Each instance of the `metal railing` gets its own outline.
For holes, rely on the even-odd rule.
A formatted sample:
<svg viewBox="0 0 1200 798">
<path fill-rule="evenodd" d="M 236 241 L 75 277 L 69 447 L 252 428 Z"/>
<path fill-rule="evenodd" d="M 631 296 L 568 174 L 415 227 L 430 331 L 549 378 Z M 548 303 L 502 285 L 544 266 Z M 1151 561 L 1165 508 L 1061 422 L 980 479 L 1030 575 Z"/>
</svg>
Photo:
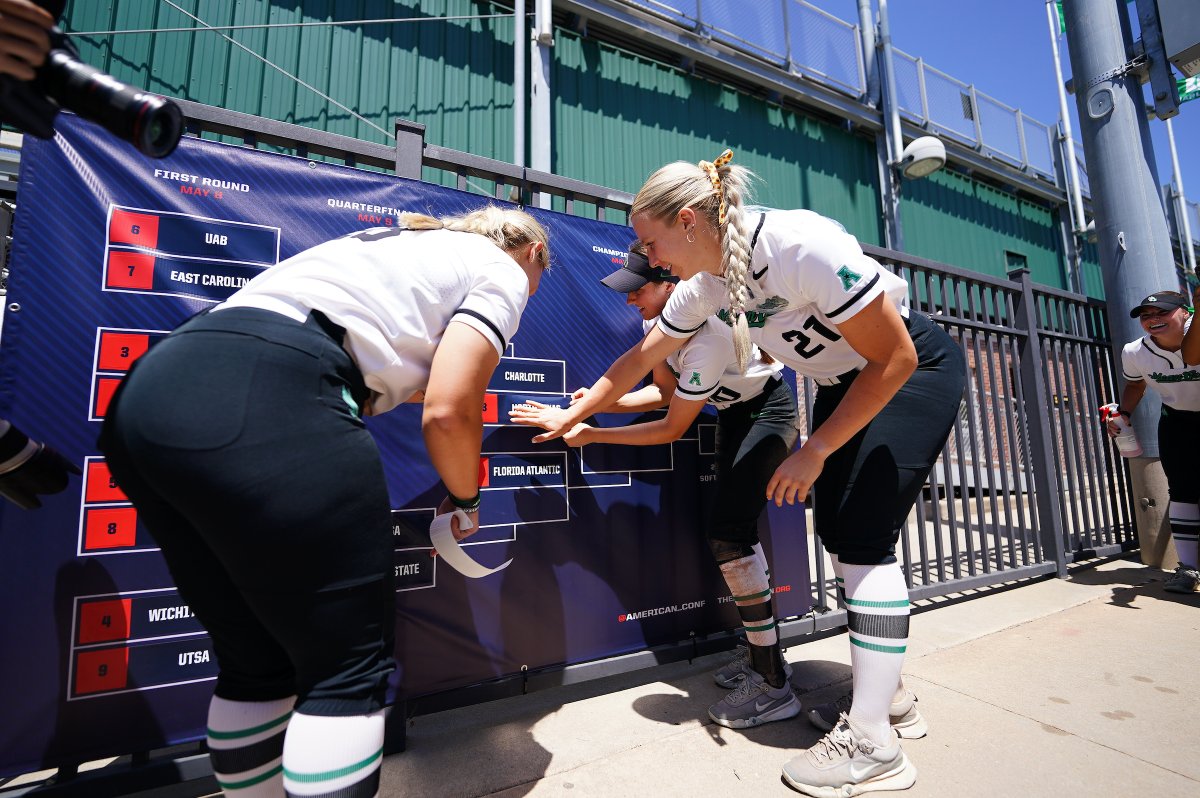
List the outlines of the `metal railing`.
<svg viewBox="0 0 1200 798">
<path fill-rule="evenodd" d="M 1053 151 L 1054 135 L 1052 127 L 1030 117 L 1021 111 L 983 93 L 973 86 L 925 64 L 923 60 L 893 48 L 898 105 L 903 116 L 927 130 L 951 137 L 1020 168 L 1034 172 L 1053 182 L 1055 178 Z"/>
<path fill-rule="evenodd" d="M 736 3 L 723 0 L 677 0 L 662 3 L 658 0 L 623 0 L 626 4 L 651 13 L 659 18 L 754 57 L 762 59 L 793 74 L 814 80 L 860 99 L 866 90 L 861 41 L 858 26 L 844 21 L 802 0 L 740 0 Z"/>
<path fill-rule="evenodd" d="M 928 313 L 964 347 L 970 373 L 962 410 L 923 495 L 901 531 L 898 552 L 913 599 L 929 598 L 1046 574 L 1065 574 L 1068 562 L 1135 549 L 1137 540 L 1128 471 L 1097 422 L 1096 408 L 1115 398 L 1114 364 L 1102 301 L 1031 283 L 1027 270 L 1004 280 L 866 245 L 864 250 L 908 280 L 911 310 Z M 784 625 L 789 638 L 845 624 L 844 610 L 836 608 L 835 593 L 823 552 L 811 552 L 815 605 L 823 614 Z M 807 379 L 797 387 L 805 416 L 815 394 Z"/>
<path fill-rule="evenodd" d="M 801 0 L 748 0 L 736 3 L 698 0 L 622 0 L 627 5 L 634 6 L 661 19 L 829 87 L 865 100 L 867 83 L 859 28 Z M 918 126 L 955 139 L 993 157 L 1054 182 L 1054 129 L 966 83 L 934 68 L 919 59 L 893 47 L 897 100 L 902 115 Z"/>
</svg>

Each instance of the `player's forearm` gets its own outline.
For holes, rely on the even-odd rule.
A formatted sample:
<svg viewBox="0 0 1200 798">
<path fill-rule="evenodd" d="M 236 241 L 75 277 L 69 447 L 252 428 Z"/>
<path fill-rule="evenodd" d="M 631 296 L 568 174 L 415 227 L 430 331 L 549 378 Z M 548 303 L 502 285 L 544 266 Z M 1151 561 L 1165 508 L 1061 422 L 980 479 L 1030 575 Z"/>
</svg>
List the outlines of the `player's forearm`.
<svg viewBox="0 0 1200 798">
<path fill-rule="evenodd" d="M 1121 398 L 1119 403 L 1118 408 L 1132 414 L 1135 410 L 1143 397 L 1146 389 L 1146 381 L 1131 381 L 1126 383 L 1122 390 Z"/>
<path fill-rule="evenodd" d="M 629 350 L 610 366 L 607 372 L 594 383 L 581 401 L 567 408 L 568 418 L 567 428 L 595 413 L 614 404 L 636 384 L 638 380 L 650 370 L 652 363 L 646 363 L 644 354 L 636 347 Z"/>
<path fill-rule="evenodd" d="M 639 413 L 661 408 L 666 405 L 667 400 L 656 385 L 650 385 L 625 394 L 612 405 L 597 412 L 610 412 Z"/>
<path fill-rule="evenodd" d="M 592 427 L 586 434 L 584 443 L 604 443 L 637 446 L 644 446 L 668 443 L 678 440 L 682 433 L 672 428 L 664 418 L 659 420 L 616 427 Z"/>
<path fill-rule="evenodd" d="M 432 408 L 427 405 L 422 421 L 422 431 L 431 462 L 451 495 L 461 499 L 469 499 L 478 493 L 479 456 L 482 440 L 482 425 L 477 403 L 469 408 L 452 407 Z"/>
</svg>

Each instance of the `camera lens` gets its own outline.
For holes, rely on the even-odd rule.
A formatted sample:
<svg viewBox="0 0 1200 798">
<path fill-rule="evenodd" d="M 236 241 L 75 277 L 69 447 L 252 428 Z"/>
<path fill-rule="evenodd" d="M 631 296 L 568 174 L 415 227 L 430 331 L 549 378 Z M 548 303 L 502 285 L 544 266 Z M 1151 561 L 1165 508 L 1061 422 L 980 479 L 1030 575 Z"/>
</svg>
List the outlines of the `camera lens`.
<svg viewBox="0 0 1200 798">
<path fill-rule="evenodd" d="M 183 117 L 177 105 L 157 97 L 146 96 L 141 99 L 142 105 L 137 114 L 138 122 L 135 126 L 133 143 L 142 152 L 150 157 L 159 158 L 166 157 L 174 150 L 182 134 Z"/>
<path fill-rule="evenodd" d="M 139 91 L 82 62 L 63 50 L 52 50 L 42 71 L 48 93 L 63 106 L 94 122 L 99 123 L 115 135 L 130 142 L 142 153 L 155 158 L 165 157 L 174 150 L 183 131 L 183 116 L 179 107 L 168 99 Z"/>
</svg>

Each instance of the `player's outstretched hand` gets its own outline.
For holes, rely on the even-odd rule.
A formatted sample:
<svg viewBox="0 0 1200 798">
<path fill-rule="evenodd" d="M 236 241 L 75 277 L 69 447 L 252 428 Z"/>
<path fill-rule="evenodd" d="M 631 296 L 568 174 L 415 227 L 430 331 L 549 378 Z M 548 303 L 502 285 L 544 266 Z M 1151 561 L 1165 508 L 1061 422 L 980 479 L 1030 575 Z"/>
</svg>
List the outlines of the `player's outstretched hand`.
<svg viewBox="0 0 1200 798">
<path fill-rule="evenodd" d="M 512 407 L 509 416 L 510 420 L 518 424 L 543 428 L 545 432 L 536 436 L 531 440 L 535 443 L 540 443 L 560 437 L 569 431 L 573 425 L 568 425 L 568 411 L 559 407 L 545 404 L 532 400 Z"/>
<path fill-rule="evenodd" d="M 825 457 L 817 452 L 815 448 L 804 445 L 782 462 L 775 472 L 766 489 L 766 499 L 773 502 L 778 506 L 782 506 L 785 501 L 790 505 L 805 499 L 815 481 L 823 469 Z"/>
</svg>

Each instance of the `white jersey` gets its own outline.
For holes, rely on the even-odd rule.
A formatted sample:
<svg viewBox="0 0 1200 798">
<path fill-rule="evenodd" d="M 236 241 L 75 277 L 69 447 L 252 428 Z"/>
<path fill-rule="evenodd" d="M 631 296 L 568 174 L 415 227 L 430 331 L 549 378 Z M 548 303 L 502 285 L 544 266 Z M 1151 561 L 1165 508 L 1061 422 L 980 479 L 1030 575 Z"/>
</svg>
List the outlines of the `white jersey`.
<svg viewBox="0 0 1200 798">
<path fill-rule="evenodd" d="M 730 327 L 715 317 L 711 317 L 681 348 L 666 358 L 667 365 L 677 380 L 675 395 L 687 400 L 703 400 L 720 410 L 760 395 L 768 381 L 782 372 L 783 366 L 778 363 L 768 364 L 763 361 L 757 346 L 752 349 L 750 362 L 744 371 L 738 367 Z M 656 322 L 643 322 L 644 330 L 648 331 Z"/>
<path fill-rule="evenodd" d="M 856 239 L 837 223 L 810 211 L 792 210 L 749 214 L 750 221 L 757 225 L 752 237 L 752 257 L 746 280 L 749 297 L 745 308 L 752 341 L 767 353 L 800 373 L 823 381 L 863 367 L 867 362 L 838 333 L 838 324 L 854 316 L 883 293 L 906 316 L 907 283 L 864 254 Z M 711 316 L 728 317 L 728 300 L 725 279 L 702 272 L 676 286 L 659 321 L 660 330 L 673 337 L 687 337 Z"/>
<path fill-rule="evenodd" d="M 1200 411 L 1200 366 L 1186 366 L 1179 351 L 1173 352 L 1167 351 L 1156 345 L 1148 335 L 1124 345 L 1122 352 L 1122 368 L 1125 379 L 1130 381 L 1145 380 L 1148 386 L 1159 393 L 1162 403 L 1174 409 L 1188 411 Z"/>
<path fill-rule="evenodd" d="M 398 228 L 375 228 L 330 241 L 298 254 L 263 272 L 214 310 L 236 307 L 264 308 L 303 322 L 312 310 L 318 310 L 346 331 L 344 346 L 362 372 L 366 386 L 378 395 L 371 408 L 375 414 L 385 412 L 426 388 L 433 356 L 450 321 L 466 323 L 487 337 L 501 356 L 516 330 L 530 290 L 527 275 L 511 257 L 483 235 L 445 230 L 412 231 Z"/>
</svg>

